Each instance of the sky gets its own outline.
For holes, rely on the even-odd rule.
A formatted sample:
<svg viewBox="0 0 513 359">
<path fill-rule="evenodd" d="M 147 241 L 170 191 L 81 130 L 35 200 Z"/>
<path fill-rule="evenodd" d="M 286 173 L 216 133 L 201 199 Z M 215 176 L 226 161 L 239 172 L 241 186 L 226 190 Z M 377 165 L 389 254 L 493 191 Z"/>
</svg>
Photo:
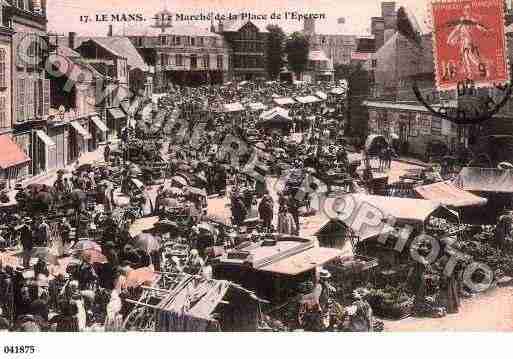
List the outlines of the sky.
<svg viewBox="0 0 513 359">
<path fill-rule="evenodd" d="M 269 17 L 272 12 L 283 13 L 287 11 L 295 11 L 299 13 L 310 13 L 325 14 L 326 19 L 316 20 L 316 32 L 324 34 L 345 34 L 362 35 L 369 34 L 370 18 L 374 16 L 380 16 L 380 1 L 376 0 L 48 0 L 48 28 L 51 32 L 63 34 L 73 31 L 81 35 L 105 35 L 109 24 L 113 24 L 116 32 L 122 32 L 124 26 L 137 27 L 149 26 L 153 21 L 151 17 L 158 11 L 165 7 L 172 13 L 195 14 L 212 12 L 221 14 L 247 12 L 254 14 L 265 14 Z M 98 22 L 94 21 L 86 23 L 80 21 L 80 16 L 88 16 L 93 19 L 98 14 L 112 14 L 141 14 L 148 20 L 142 23 Z M 426 20 L 428 0 L 402 0 L 397 2 L 397 7 L 406 5 L 417 18 L 421 26 Z M 279 21 L 280 26 L 288 33 L 302 28 L 302 22 L 290 19 L 285 21 Z M 337 18 L 345 17 L 345 25 L 338 24 Z M 208 22 L 194 22 L 199 26 L 208 27 Z M 277 20 L 261 22 L 264 24 L 277 22 Z"/>
</svg>

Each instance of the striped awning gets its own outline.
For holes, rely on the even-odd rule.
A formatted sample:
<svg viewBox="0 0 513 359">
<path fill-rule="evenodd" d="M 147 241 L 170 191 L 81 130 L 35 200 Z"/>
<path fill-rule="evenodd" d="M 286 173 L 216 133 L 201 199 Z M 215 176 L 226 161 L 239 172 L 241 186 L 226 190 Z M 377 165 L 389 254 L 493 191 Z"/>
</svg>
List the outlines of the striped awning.
<svg viewBox="0 0 513 359">
<path fill-rule="evenodd" d="M 36 133 L 37 137 L 48 147 L 51 147 L 56 145 L 56 144 L 45 132 L 41 130 L 37 130 Z"/>
<path fill-rule="evenodd" d="M 104 122 L 100 119 L 100 117 L 95 115 L 91 117 L 91 120 L 94 124 L 100 131 L 105 133 L 108 132 L 108 129 Z"/>
<path fill-rule="evenodd" d="M 31 160 L 18 146 L 8 135 L 0 135 L 0 149 L 1 147 L 0 156 L 0 168 L 5 169 L 30 162 Z"/>
<path fill-rule="evenodd" d="M 90 139 L 92 138 L 91 134 L 76 121 L 71 121 L 70 124 L 77 132 L 77 133 L 85 139 Z"/>
</svg>

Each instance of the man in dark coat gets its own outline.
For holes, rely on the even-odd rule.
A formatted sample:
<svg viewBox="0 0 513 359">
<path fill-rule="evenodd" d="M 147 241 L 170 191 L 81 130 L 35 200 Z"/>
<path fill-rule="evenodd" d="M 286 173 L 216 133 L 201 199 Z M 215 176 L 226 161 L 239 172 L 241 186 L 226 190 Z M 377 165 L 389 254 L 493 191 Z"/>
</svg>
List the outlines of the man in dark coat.
<svg viewBox="0 0 513 359">
<path fill-rule="evenodd" d="M 110 143 L 107 143 L 104 149 L 104 161 L 107 163 L 109 163 L 110 159 L 110 155 L 111 151 L 109 144 Z"/>
<path fill-rule="evenodd" d="M 233 225 L 237 225 L 238 226 L 242 225 L 244 221 L 246 218 L 248 211 L 246 206 L 244 203 L 240 194 L 235 194 L 232 198 L 231 205 L 231 209 L 233 221 Z"/>
<path fill-rule="evenodd" d="M 264 226 L 268 232 L 269 230 L 270 232 L 272 225 L 274 210 L 274 205 L 272 197 L 267 193 L 263 196 L 263 197 L 259 205 L 258 210 L 260 219 L 263 221 Z"/>
<path fill-rule="evenodd" d="M 20 234 L 20 239 L 23 250 L 23 267 L 28 268 L 30 264 L 31 253 L 34 247 L 33 234 L 32 230 L 30 226 L 31 222 L 31 218 L 25 218 L 24 223 L 18 230 Z"/>
</svg>

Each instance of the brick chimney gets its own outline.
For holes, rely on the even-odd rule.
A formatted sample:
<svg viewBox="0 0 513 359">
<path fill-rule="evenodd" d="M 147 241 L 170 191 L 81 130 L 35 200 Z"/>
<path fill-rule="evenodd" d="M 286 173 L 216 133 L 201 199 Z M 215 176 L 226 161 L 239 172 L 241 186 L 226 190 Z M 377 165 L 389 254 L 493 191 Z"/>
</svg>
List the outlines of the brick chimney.
<svg viewBox="0 0 513 359">
<path fill-rule="evenodd" d="M 108 32 L 107 36 L 112 37 L 113 35 L 113 25 L 111 24 L 109 24 L 108 28 Z"/>
<path fill-rule="evenodd" d="M 68 39 L 68 47 L 72 49 L 75 49 L 75 46 L 76 32 L 69 32 Z"/>
</svg>

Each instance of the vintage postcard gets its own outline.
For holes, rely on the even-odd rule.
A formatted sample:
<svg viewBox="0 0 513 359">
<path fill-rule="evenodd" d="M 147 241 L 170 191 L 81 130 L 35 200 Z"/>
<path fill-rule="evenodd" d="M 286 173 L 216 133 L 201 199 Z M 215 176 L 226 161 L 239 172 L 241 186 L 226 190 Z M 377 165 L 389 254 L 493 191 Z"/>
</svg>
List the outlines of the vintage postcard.
<svg viewBox="0 0 513 359">
<path fill-rule="evenodd" d="M 0 332 L 0 351 L 8 357 L 42 355 L 42 348 L 26 338 L 2 340 L 20 332 L 77 333 L 98 333 L 100 339 L 115 331 L 124 345 L 144 346 L 129 333 L 212 332 L 346 332 L 509 331 L 513 329 L 513 125 L 509 60 L 512 55 L 513 11 L 511 0 L 397 1 L 364 0 L 200 1 L 4 0 L 0 2 Z"/>
</svg>

